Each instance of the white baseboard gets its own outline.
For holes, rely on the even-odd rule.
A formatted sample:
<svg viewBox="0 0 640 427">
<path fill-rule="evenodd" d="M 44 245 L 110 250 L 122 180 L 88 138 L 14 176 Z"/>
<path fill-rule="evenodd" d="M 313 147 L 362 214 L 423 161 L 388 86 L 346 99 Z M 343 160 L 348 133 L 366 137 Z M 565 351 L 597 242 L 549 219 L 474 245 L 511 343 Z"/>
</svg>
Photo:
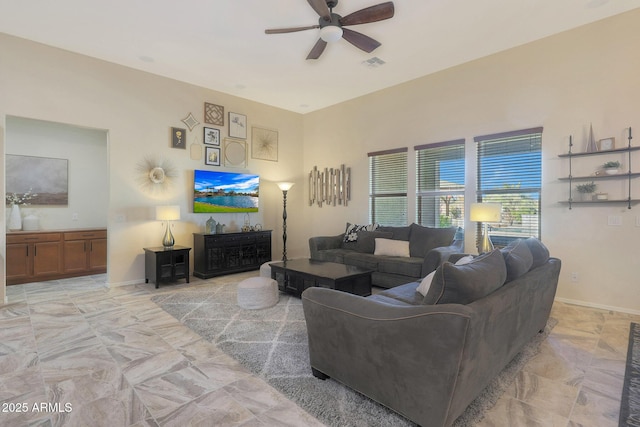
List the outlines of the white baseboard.
<svg viewBox="0 0 640 427">
<path fill-rule="evenodd" d="M 640 315 L 640 310 L 634 310 L 626 308 L 596 304 L 584 301 L 557 297 L 556 300 L 565 303 L 569 304 L 582 306 L 599 309 L 610 311 L 614 311 L 623 313 L 636 315 Z"/>
</svg>

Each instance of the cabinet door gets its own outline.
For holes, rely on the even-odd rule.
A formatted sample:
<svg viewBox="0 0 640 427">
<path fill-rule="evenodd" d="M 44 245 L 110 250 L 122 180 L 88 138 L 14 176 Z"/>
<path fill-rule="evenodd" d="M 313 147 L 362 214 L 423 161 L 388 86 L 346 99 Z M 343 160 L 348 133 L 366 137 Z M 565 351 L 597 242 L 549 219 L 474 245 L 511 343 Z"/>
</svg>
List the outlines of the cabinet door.
<svg viewBox="0 0 640 427">
<path fill-rule="evenodd" d="M 31 259 L 29 251 L 34 249 L 29 247 L 29 245 L 25 243 L 26 244 L 12 244 L 6 246 L 6 279 L 9 284 L 12 280 L 21 279 L 25 279 L 31 275 Z"/>
<path fill-rule="evenodd" d="M 61 246 L 59 242 L 43 242 L 34 244 L 33 269 L 33 275 L 36 277 L 42 275 L 56 274 L 61 272 L 62 267 Z"/>
<path fill-rule="evenodd" d="M 88 243 L 84 240 L 78 240 L 74 241 L 64 241 L 64 272 L 77 272 L 86 270 L 87 266 L 87 256 L 86 247 Z"/>
<path fill-rule="evenodd" d="M 90 246 L 89 259 L 89 268 L 93 270 L 97 269 L 101 270 L 106 269 L 107 263 L 107 239 L 94 239 L 89 242 Z"/>
</svg>

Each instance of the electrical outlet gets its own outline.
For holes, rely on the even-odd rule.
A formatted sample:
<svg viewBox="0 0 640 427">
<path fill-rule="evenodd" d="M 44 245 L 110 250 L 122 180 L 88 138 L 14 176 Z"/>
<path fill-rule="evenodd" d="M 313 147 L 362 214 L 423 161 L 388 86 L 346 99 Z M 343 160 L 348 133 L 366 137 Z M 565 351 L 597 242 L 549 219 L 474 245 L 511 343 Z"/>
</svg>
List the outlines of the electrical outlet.
<svg viewBox="0 0 640 427">
<path fill-rule="evenodd" d="M 575 282 L 574 283 L 578 282 L 579 277 L 577 272 L 572 272 L 571 275 L 571 282 Z"/>
<path fill-rule="evenodd" d="M 74 221 L 76 221 L 80 218 L 79 217 L 78 213 L 74 213 L 73 212 L 72 217 L 71 219 Z"/>
</svg>

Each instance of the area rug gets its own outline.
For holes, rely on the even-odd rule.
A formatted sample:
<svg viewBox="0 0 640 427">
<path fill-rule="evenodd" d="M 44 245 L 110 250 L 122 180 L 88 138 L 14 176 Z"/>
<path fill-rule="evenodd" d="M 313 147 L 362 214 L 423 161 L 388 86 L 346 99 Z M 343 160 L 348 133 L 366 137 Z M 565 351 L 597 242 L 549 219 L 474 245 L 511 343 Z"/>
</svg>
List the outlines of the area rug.
<svg viewBox="0 0 640 427">
<path fill-rule="evenodd" d="M 189 328 L 214 344 L 322 422 L 328 426 L 385 427 L 416 426 L 412 422 L 383 406 L 331 379 L 321 381 L 312 376 L 309 360 L 306 326 L 301 299 L 281 293 L 278 304 L 271 308 L 259 310 L 241 310 L 236 303 L 236 283 L 212 287 L 205 291 L 183 291 L 154 297 L 153 301 Z M 473 426 L 483 418 L 485 412 L 494 405 L 526 363 L 539 352 L 539 347 L 557 321 L 550 319 L 544 333 L 537 335 L 494 380 L 454 423 L 456 427 Z"/>
<path fill-rule="evenodd" d="M 640 427 L 640 325 L 636 323 L 631 323 L 630 328 L 626 366 L 621 403 L 619 423 L 619 427 Z"/>
</svg>

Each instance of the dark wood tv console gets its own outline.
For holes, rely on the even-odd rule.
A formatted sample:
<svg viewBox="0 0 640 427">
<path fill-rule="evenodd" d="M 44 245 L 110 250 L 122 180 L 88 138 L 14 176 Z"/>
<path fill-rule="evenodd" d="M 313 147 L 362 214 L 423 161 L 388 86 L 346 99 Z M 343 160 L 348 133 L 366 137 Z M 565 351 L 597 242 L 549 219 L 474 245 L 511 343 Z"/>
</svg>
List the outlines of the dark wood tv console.
<svg viewBox="0 0 640 427">
<path fill-rule="evenodd" d="M 214 234 L 194 233 L 194 276 L 205 279 L 226 274 L 234 273 L 259 269 L 262 264 L 271 260 L 271 230 L 230 233 Z"/>
</svg>

